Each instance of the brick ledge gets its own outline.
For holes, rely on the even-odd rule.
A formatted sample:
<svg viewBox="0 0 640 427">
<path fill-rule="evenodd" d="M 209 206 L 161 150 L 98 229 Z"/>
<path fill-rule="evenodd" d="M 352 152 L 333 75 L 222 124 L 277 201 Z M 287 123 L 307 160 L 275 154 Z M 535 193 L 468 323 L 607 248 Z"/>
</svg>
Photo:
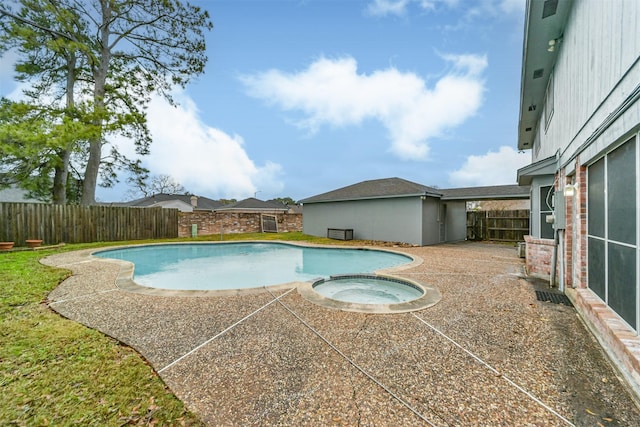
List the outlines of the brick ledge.
<svg viewBox="0 0 640 427">
<path fill-rule="evenodd" d="M 579 289 L 569 288 L 564 291 L 577 310 L 585 324 L 593 334 L 605 352 L 616 369 L 622 376 L 627 384 L 638 406 L 640 406 L 640 337 L 612 310 L 597 296 L 589 289 Z"/>
</svg>

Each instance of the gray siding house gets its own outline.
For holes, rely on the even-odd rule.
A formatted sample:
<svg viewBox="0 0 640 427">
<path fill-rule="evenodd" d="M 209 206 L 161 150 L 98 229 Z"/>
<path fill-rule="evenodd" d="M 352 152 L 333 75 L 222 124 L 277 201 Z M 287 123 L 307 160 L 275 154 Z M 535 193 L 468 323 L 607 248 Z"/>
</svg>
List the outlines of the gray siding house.
<svg viewBox="0 0 640 427">
<path fill-rule="evenodd" d="M 534 270 L 544 264 L 548 265 L 547 277 L 569 296 L 585 321 L 634 389 L 640 395 L 640 209 L 640 13 L 640 2 L 636 0 L 599 1 L 528 0 L 526 10 L 518 140 L 518 149 L 531 150 L 532 163 L 518 171 L 518 183 L 531 186 L 531 234 L 527 241 L 527 269 Z"/>
<path fill-rule="evenodd" d="M 492 199 L 529 198 L 528 188 L 523 189 L 515 186 L 482 187 L 458 189 L 437 189 L 399 178 L 387 178 L 362 182 L 301 200 L 303 204 L 303 223 L 304 233 L 317 236 L 327 236 L 328 229 L 353 229 L 353 239 L 373 240 L 404 243 L 423 246 L 447 242 L 461 241 L 466 239 L 466 202 L 470 200 Z"/>
</svg>

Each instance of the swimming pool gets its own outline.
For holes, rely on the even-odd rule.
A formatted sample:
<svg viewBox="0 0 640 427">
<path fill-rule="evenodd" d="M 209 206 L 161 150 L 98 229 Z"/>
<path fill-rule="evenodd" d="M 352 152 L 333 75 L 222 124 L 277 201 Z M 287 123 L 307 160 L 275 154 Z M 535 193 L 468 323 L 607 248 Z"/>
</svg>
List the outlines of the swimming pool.
<svg viewBox="0 0 640 427">
<path fill-rule="evenodd" d="M 398 266 L 412 262 L 412 258 L 401 254 L 379 250 L 341 248 L 309 247 L 282 243 L 244 242 L 242 243 L 202 243 L 147 245 L 100 251 L 93 254 L 98 257 L 129 261 L 135 265 L 133 280 L 138 284 L 147 287 L 177 290 L 224 290 L 253 288 L 295 282 L 301 282 L 334 275 L 352 273 L 367 273 Z"/>
</svg>

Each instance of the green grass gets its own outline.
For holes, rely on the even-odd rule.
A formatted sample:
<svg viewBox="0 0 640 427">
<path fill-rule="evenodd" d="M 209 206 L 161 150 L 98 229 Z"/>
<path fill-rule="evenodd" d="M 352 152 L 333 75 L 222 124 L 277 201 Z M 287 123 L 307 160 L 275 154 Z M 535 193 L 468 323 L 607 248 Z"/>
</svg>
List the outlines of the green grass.
<svg viewBox="0 0 640 427">
<path fill-rule="evenodd" d="M 145 241 L 68 245 L 60 248 L 35 251 L 13 251 L 0 254 L 0 425 L 133 425 L 202 425 L 169 390 L 153 370 L 136 351 L 96 331 L 62 317 L 48 308 L 44 303 L 49 292 L 72 273 L 67 270 L 48 267 L 38 263 L 42 257 L 65 251 L 127 243 L 145 243 Z M 338 242 L 323 238 L 308 236 L 301 233 L 254 233 L 224 235 L 223 240 L 278 240 L 301 241 L 324 244 L 338 243 L 362 244 L 362 241 Z M 194 240 L 219 240 L 219 236 L 198 237 Z M 195 239 L 171 239 L 170 241 L 190 241 Z"/>
<path fill-rule="evenodd" d="M 187 411 L 184 406 L 167 388 L 150 366 L 146 364 L 137 352 L 98 332 L 62 317 L 52 311 L 43 303 L 48 293 L 71 273 L 65 270 L 51 268 L 38 263 L 41 257 L 63 250 L 78 249 L 89 245 L 71 245 L 62 249 L 37 251 L 18 251 L 0 254 L 0 425 L 126 425 L 202 425 L 197 417 Z"/>
</svg>

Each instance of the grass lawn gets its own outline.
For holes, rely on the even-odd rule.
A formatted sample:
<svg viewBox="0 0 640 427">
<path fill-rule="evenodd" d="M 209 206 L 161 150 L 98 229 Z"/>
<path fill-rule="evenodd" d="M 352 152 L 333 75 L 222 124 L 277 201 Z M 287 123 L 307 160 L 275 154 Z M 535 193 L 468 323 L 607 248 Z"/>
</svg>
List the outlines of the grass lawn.
<svg viewBox="0 0 640 427">
<path fill-rule="evenodd" d="M 117 244 L 96 244 L 68 245 L 61 248 L 35 251 L 14 251 L 0 253 L 0 425 L 128 425 L 202 425 L 197 417 L 187 411 L 183 405 L 167 388 L 155 372 L 136 351 L 96 331 L 62 317 L 48 308 L 44 302 L 49 292 L 70 275 L 70 271 L 48 267 L 38 263 L 42 257 L 64 251 Z M 223 240 L 292 240 L 320 243 L 337 243 L 328 239 L 308 236 L 298 233 L 256 233 L 237 235 L 225 235 Z M 196 238 L 198 240 L 218 240 L 216 236 Z M 175 239 L 171 241 L 186 241 L 192 239 Z M 138 241 L 117 243 L 144 243 Z"/>
</svg>

